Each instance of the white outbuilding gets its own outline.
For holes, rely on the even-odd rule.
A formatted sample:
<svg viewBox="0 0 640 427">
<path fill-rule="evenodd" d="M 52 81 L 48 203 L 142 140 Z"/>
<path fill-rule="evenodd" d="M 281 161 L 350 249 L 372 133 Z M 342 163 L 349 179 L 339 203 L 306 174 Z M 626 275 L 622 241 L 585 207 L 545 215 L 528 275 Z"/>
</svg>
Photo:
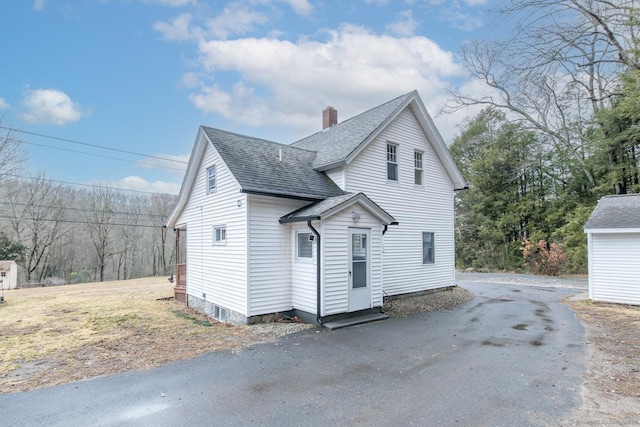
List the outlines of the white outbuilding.
<svg viewBox="0 0 640 427">
<path fill-rule="evenodd" d="M 12 261 L 0 261 L 0 278 L 2 283 L 1 287 L 4 291 L 4 289 L 15 289 L 17 286 L 17 266 L 16 262 L 11 260 Z"/>
<path fill-rule="evenodd" d="M 640 194 L 606 196 L 601 198 L 584 227 L 588 237 L 589 294 L 589 298 L 595 301 L 601 301 L 640 305 Z"/>
</svg>

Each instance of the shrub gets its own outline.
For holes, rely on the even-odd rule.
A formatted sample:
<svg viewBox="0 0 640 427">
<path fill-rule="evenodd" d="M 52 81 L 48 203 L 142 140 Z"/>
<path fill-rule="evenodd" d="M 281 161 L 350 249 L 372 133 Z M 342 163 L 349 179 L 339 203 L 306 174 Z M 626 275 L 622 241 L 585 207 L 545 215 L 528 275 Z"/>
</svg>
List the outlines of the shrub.
<svg viewBox="0 0 640 427">
<path fill-rule="evenodd" d="M 566 259 L 566 255 L 562 245 L 554 242 L 550 244 L 544 239 L 538 241 L 537 245 L 525 238 L 521 243 L 521 249 L 523 256 L 525 266 L 535 274 L 544 274 L 552 276 L 556 276 L 563 272 Z"/>
</svg>

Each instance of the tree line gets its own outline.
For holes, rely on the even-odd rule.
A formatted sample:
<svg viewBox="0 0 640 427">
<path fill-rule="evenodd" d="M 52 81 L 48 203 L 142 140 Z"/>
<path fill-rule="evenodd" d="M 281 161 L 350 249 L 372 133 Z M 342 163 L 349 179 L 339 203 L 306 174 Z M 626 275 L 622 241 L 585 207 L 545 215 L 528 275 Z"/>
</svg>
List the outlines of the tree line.
<svg viewBox="0 0 640 427">
<path fill-rule="evenodd" d="M 457 267 L 516 271 L 527 270 L 543 274 L 587 273 L 587 247 L 583 226 L 600 197 L 610 194 L 637 193 L 640 189 L 638 173 L 638 152 L 640 145 L 640 61 L 638 46 L 639 10 L 634 0 L 510 0 L 495 11 L 496 22 L 515 23 L 513 32 L 503 39 L 469 42 L 462 50 L 462 59 L 472 76 L 484 85 L 483 95 L 455 92 L 446 111 L 474 106 L 482 108 L 481 112 L 467 121 L 451 147 L 452 154 L 469 183 L 469 190 L 457 193 L 456 201 Z"/>
<path fill-rule="evenodd" d="M 26 178 L 20 177 L 26 157 L 19 141 L 8 132 L 0 140 L 0 259 L 17 261 L 20 284 L 41 283 L 57 284 L 126 279 L 172 274 L 175 262 L 174 232 L 163 227 L 164 221 L 177 200 L 175 196 L 164 194 L 131 194 L 106 186 L 96 185 L 81 189 L 49 179 L 44 175 Z"/>
</svg>

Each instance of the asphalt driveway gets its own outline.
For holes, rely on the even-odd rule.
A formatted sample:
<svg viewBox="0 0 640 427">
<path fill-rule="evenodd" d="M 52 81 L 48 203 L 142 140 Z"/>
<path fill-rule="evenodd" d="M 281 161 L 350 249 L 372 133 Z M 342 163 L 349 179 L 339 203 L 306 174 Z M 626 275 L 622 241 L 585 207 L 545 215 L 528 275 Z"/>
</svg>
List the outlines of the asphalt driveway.
<svg viewBox="0 0 640 427">
<path fill-rule="evenodd" d="M 578 290 L 461 282 L 461 286 L 476 294 L 473 300 L 452 310 L 426 313 L 333 331 L 313 330 L 288 336 L 276 342 L 244 349 L 238 353 L 219 352 L 145 371 L 119 374 L 28 392 L 0 396 L 0 424 L 6 426 L 132 425 L 139 426 L 291 425 L 296 426 L 339 425 L 505 425 L 556 425 L 580 403 L 577 391 L 585 365 L 584 329 L 561 298 Z"/>
</svg>

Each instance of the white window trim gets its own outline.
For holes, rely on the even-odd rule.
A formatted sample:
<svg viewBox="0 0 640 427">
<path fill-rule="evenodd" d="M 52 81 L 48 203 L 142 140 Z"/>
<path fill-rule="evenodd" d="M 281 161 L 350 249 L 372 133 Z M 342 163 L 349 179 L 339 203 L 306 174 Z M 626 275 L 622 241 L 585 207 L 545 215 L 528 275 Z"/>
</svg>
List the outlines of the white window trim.
<svg viewBox="0 0 640 427">
<path fill-rule="evenodd" d="M 425 156 L 423 151 L 418 150 L 414 150 L 414 185 L 421 187 L 425 187 L 425 169 L 424 164 Z M 421 183 L 419 184 L 415 182 L 415 173 L 420 170 L 421 176 Z M 419 169 L 416 165 L 416 154 L 420 154 L 421 156 L 421 166 Z"/>
<path fill-rule="evenodd" d="M 216 246 L 222 246 L 226 245 L 227 241 L 227 226 L 225 225 L 215 225 L 212 227 L 213 233 L 212 239 L 213 241 L 213 245 Z M 220 230 L 221 239 L 217 241 L 217 231 Z"/>
<path fill-rule="evenodd" d="M 436 245 L 435 241 L 436 239 L 435 232 L 423 232 L 421 233 L 422 255 L 422 264 L 425 265 L 432 265 L 436 263 Z M 431 234 L 432 238 L 433 257 L 432 261 L 425 262 L 424 243 L 424 234 L 427 233 Z"/>
<path fill-rule="evenodd" d="M 392 183 L 399 183 L 400 178 L 399 161 L 400 156 L 399 149 L 399 144 L 394 143 L 387 140 L 385 147 L 386 164 L 385 162 L 386 170 L 386 176 L 387 182 Z M 396 180 L 389 179 L 388 166 L 390 164 L 396 164 Z M 389 161 L 389 146 L 395 147 L 395 162 Z"/>
<path fill-rule="evenodd" d="M 311 242 L 311 257 L 303 257 L 299 256 L 299 235 L 304 234 L 309 236 L 313 234 L 305 231 L 296 231 L 295 236 L 295 246 L 294 250 L 295 260 L 299 262 L 311 263 L 313 262 L 314 242 Z M 315 234 L 314 237 L 315 239 Z"/>
<path fill-rule="evenodd" d="M 207 194 L 211 194 L 216 193 L 217 189 L 218 178 L 217 175 L 217 166 L 214 164 L 206 169 L 206 175 L 205 179 L 206 189 Z M 214 187 L 210 189 L 210 171 L 214 169 Z"/>
</svg>

